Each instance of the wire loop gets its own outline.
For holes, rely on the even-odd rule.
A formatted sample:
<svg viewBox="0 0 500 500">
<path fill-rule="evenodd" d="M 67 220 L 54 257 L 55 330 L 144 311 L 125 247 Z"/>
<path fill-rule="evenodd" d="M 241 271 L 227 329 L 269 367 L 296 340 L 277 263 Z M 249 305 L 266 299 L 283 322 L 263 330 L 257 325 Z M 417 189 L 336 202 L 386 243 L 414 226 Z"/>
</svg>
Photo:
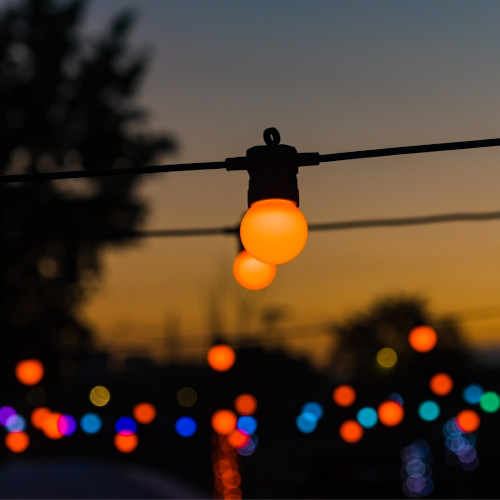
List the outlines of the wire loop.
<svg viewBox="0 0 500 500">
<path fill-rule="evenodd" d="M 270 146 L 271 145 L 279 145 L 280 143 L 280 135 L 277 129 L 273 127 L 265 129 L 265 130 L 263 134 L 264 140 L 266 144 L 266 145 Z"/>
</svg>

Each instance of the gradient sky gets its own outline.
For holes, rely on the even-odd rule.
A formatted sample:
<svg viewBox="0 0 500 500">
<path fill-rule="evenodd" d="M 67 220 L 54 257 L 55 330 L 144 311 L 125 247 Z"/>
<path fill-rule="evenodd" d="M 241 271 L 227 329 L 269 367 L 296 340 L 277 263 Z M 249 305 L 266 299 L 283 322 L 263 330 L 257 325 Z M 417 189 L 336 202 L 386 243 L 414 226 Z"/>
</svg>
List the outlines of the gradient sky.
<svg viewBox="0 0 500 500">
<path fill-rule="evenodd" d="M 176 155 L 160 159 L 166 163 L 215 161 L 244 154 L 247 148 L 263 143 L 262 131 L 271 125 L 279 129 L 283 142 L 303 151 L 329 152 L 500 137 L 500 57 L 500 2 L 365 0 L 272 0 L 140 0 L 90 1 L 83 30 L 91 36 L 102 32 L 115 13 L 131 6 L 139 15 L 131 37 L 132 47 L 151 53 L 151 63 L 138 100 L 150 110 L 147 128 L 174 134 L 180 146 Z M 304 252 L 292 262 L 279 268 L 275 283 L 263 292 L 244 291 L 233 281 L 231 269 L 238 243 L 230 236 L 143 240 L 127 249 L 105 253 L 105 275 L 82 315 L 95 327 L 103 344 L 116 352 L 135 346 L 157 353 L 164 351 L 166 324 L 180 332 L 181 347 L 192 353 L 206 344 L 215 321 L 209 303 L 219 310 L 218 326 L 225 332 L 259 329 L 262 309 L 272 305 L 286 308 L 283 333 L 294 352 L 309 354 L 322 361 L 329 342 L 314 325 L 337 321 L 368 306 L 376 297 L 403 292 L 425 296 L 434 313 L 469 312 L 463 325 L 471 342 L 479 346 L 500 343 L 500 221 L 311 233 Z M 450 152 L 353 161 L 302 168 L 298 176 L 302 211 L 311 223 L 358 219 L 500 209 L 500 148 L 485 150 Z M 150 175 L 144 178 L 140 193 L 151 206 L 146 228 L 180 228 L 234 225 L 246 208 L 247 174 L 243 172 L 208 171 Z"/>
</svg>

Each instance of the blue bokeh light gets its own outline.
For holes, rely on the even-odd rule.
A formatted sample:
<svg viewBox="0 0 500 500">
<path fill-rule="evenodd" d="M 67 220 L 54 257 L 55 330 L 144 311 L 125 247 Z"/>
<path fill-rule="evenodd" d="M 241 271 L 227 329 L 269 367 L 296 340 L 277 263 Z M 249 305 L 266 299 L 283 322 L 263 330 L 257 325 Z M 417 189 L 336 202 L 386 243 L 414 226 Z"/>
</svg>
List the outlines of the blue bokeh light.
<svg viewBox="0 0 500 500">
<path fill-rule="evenodd" d="M 238 429 L 249 435 L 251 435 L 256 431 L 257 427 L 257 421 L 254 417 L 250 416 L 242 416 L 238 418 L 237 425 L 237 429 Z"/>
<path fill-rule="evenodd" d="M 357 416 L 357 420 L 362 427 L 367 428 L 371 428 L 377 424 L 378 418 L 377 412 L 374 408 L 368 407 L 364 407 L 358 411 Z"/>
<path fill-rule="evenodd" d="M 305 404 L 304 404 L 302 408 L 301 413 L 308 413 L 313 415 L 316 419 L 317 420 L 321 419 L 323 415 L 323 409 L 322 405 L 317 402 L 309 402 Z"/>
<path fill-rule="evenodd" d="M 124 416 L 118 419 L 115 424 L 115 429 L 118 434 L 125 435 L 131 435 L 137 433 L 137 424 L 135 420 L 131 417 Z"/>
<path fill-rule="evenodd" d="M 88 434 L 93 434 L 98 433 L 102 426 L 102 420 L 97 414 L 93 413 L 87 413 L 82 416 L 80 421 L 80 425 L 83 431 Z"/>
<path fill-rule="evenodd" d="M 26 422 L 25 418 L 21 415 L 17 414 L 11 414 L 6 420 L 5 427 L 7 431 L 12 432 L 20 432 L 26 430 Z"/>
<path fill-rule="evenodd" d="M 465 387 L 462 393 L 463 398 L 467 403 L 472 404 L 477 404 L 479 403 L 484 392 L 484 389 L 480 385 L 476 384 L 470 384 Z"/>
<path fill-rule="evenodd" d="M 439 405 L 435 402 L 431 400 L 428 400 L 421 403 L 418 409 L 418 413 L 421 419 L 428 421 L 434 421 L 439 417 L 440 413 L 440 409 Z"/>
<path fill-rule="evenodd" d="M 296 424 L 299 430 L 303 433 L 311 433 L 316 429 L 318 421 L 314 414 L 308 413 L 301 413 L 296 419 Z"/>
<path fill-rule="evenodd" d="M 197 425 L 194 419 L 187 416 L 185 416 L 178 419 L 175 424 L 175 429 L 178 434 L 183 437 L 190 437 L 195 433 L 197 429 Z"/>
</svg>

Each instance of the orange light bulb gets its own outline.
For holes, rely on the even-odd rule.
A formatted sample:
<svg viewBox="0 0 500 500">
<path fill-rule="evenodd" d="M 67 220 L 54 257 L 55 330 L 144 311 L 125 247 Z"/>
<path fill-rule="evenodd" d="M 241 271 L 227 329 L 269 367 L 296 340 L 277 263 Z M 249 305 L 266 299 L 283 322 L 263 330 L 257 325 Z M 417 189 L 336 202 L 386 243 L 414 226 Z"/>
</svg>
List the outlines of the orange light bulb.
<svg viewBox="0 0 500 500">
<path fill-rule="evenodd" d="M 238 284 L 247 289 L 252 290 L 260 290 L 271 284 L 275 277 L 276 273 L 276 266 L 259 261 L 253 257 L 245 250 L 242 250 L 236 258 L 233 264 L 233 273 Z"/>
<path fill-rule="evenodd" d="M 288 262 L 295 258 L 303 249 L 307 240 L 308 229 L 306 219 L 293 201 L 284 199 L 263 199 L 253 203 L 242 219 L 240 230 L 241 241 L 246 250 L 255 258 L 262 262 L 276 265 Z"/>
</svg>

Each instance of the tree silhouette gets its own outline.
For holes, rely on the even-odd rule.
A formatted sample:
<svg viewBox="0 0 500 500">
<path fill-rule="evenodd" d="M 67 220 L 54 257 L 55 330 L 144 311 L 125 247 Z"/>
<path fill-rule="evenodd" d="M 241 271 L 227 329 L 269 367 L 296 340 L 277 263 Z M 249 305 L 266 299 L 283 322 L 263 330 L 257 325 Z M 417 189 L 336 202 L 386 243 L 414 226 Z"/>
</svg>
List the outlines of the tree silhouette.
<svg viewBox="0 0 500 500">
<path fill-rule="evenodd" d="M 393 296 L 378 301 L 365 313 L 356 315 L 335 326 L 333 332 L 336 342 L 331 365 L 333 373 L 340 379 L 354 378 L 363 381 L 382 381 L 397 378 L 401 381 L 407 377 L 412 377 L 416 370 L 421 372 L 452 369 L 461 366 L 468 361 L 468 350 L 461 331 L 455 319 L 448 317 L 435 317 L 430 313 L 424 300 L 420 297 L 406 296 Z M 409 344 L 408 336 L 413 327 L 427 325 L 435 329 L 438 335 L 438 341 L 436 347 L 428 353 L 416 353 Z M 383 369 L 376 363 L 377 352 L 384 347 L 390 347 L 396 351 L 399 360 L 393 370 Z"/>
<path fill-rule="evenodd" d="M 146 164 L 158 154 L 171 151 L 175 144 L 167 136 L 139 132 L 146 113 L 134 104 L 134 98 L 148 61 L 144 54 L 135 54 L 128 48 L 127 37 L 134 20 L 131 12 L 122 12 L 113 19 L 107 33 L 95 41 L 84 39 L 78 30 L 87 1 L 27 0 L 4 9 L 0 16 L 0 173 L 27 173 L 65 169 L 94 169 Z M 31 355 L 44 356 L 50 361 L 65 361 L 54 368 L 67 366 L 76 355 L 92 348 L 90 331 L 77 317 L 78 306 L 85 300 L 101 270 L 100 251 L 110 245 L 124 245 L 131 242 L 109 238 L 110 234 L 134 229 L 145 218 L 145 204 L 136 194 L 138 176 L 116 177 L 0 185 L 0 330 L 2 337 L 1 356 L 10 361 L 2 367 L 10 372 L 13 360 Z"/>
</svg>

